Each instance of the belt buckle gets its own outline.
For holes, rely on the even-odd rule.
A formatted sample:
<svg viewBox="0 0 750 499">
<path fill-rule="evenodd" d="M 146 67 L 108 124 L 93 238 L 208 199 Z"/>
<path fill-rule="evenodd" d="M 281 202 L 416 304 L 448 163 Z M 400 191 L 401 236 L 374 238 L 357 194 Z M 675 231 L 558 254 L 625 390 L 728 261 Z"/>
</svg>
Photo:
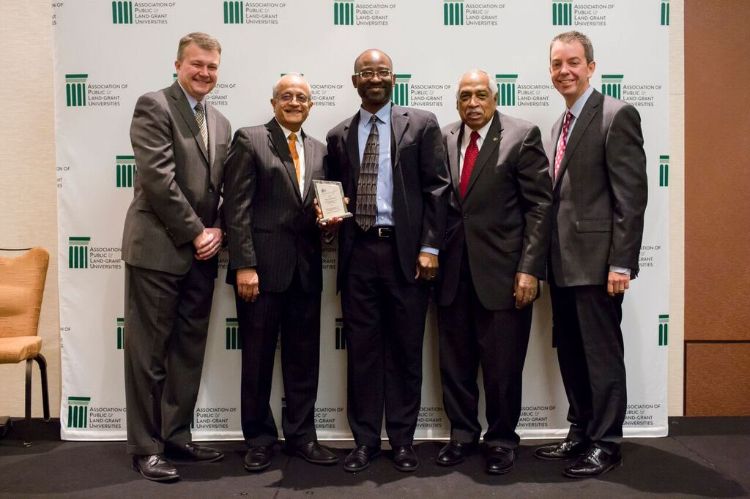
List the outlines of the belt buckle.
<svg viewBox="0 0 750 499">
<path fill-rule="evenodd" d="M 392 228 L 390 227 L 377 227 L 377 237 L 380 238 L 387 238 L 391 237 L 392 233 Z"/>
</svg>

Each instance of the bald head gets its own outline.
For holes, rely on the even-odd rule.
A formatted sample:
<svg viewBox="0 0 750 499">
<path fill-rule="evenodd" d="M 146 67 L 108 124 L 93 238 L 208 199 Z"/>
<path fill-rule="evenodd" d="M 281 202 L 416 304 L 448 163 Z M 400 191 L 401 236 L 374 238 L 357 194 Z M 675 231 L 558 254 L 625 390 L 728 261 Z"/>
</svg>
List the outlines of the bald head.
<svg viewBox="0 0 750 499">
<path fill-rule="evenodd" d="M 279 90 L 281 88 L 288 85 L 300 85 L 304 86 L 307 90 L 307 95 L 310 96 L 311 92 L 311 88 L 309 84 L 301 73 L 292 72 L 286 74 L 277 80 L 272 89 L 272 97 L 275 98 L 278 96 Z"/>
<path fill-rule="evenodd" d="M 381 63 L 391 69 L 393 66 L 391 58 L 384 52 L 378 49 L 367 49 L 356 58 L 354 64 L 354 73 L 359 72 L 363 66 L 365 61 Z"/>
</svg>

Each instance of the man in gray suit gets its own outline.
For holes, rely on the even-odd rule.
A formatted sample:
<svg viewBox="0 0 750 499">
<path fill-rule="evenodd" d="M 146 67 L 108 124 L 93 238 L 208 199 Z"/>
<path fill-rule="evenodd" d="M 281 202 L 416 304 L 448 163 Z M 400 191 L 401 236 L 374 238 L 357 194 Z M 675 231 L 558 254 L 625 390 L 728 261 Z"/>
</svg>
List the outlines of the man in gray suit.
<svg viewBox="0 0 750 499">
<path fill-rule="evenodd" d="M 627 400 L 622 330 L 621 325 L 623 295 L 637 274 L 647 198 L 646 162 L 639 114 L 633 106 L 601 94 L 591 87 L 589 81 L 595 69 L 592 43 L 584 34 L 573 31 L 555 36 L 550 47 L 550 71 L 552 83 L 565 100 L 566 110 L 553 127 L 552 140 L 555 145 L 551 171 L 553 179 L 553 217 L 549 272 L 553 313 L 553 332 L 563 381 L 569 403 L 568 421 L 572 424 L 565 441 L 536 449 L 535 456 L 548 460 L 578 457 L 577 461 L 563 470 L 566 476 L 575 478 L 601 475 L 622 463 L 620 444 Z"/>
<path fill-rule="evenodd" d="M 262 471 L 271 464 L 273 446 L 277 439 L 277 428 L 269 405 L 277 340 L 281 333 L 282 365 L 285 399 L 282 422 L 287 451 L 316 464 L 335 464 L 338 457 L 317 442 L 314 415 L 318 384 L 321 292 L 322 286 L 321 233 L 316 225 L 313 180 L 325 178 L 325 145 L 304 133 L 302 126 L 313 104 L 309 85 L 300 74 L 287 74 L 274 85 L 271 102 L 275 117 L 264 125 L 242 128 L 236 132 L 225 166 L 223 211 L 225 215 L 230 260 L 227 281 L 235 285 L 236 303 L 242 347 L 241 415 L 243 435 L 249 448 L 244 458 L 244 467 L 249 471 Z"/>
<path fill-rule="evenodd" d="M 486 471 L 491 474 L 504 474 L 512 469 L 519 438 L 515 431 L 521 411 L 522 375 L 532 320 L 532 303 L 538 296 L 538 281 L 544 277 L 549 240 L 552 195 L 548 161 L 543 148 L 539 129 L 530 123 L 497 112 L 497 84 L 485 71 L 475 70 L 462 75 L 457 92 L 457 107 L 461 120 L 443 129 L 452 185 L 449 205 L 445 248 L 440 253 L 441 276 L 438 291 L 439 350 L 444 406 L 451 423 L 451 441 L 439 451 L 437 464 L 448 466 L 460 463 L 479 440 L 481 429 L 478 418 L 479 393 L 476 381 L 480 363 L 482 367 L 488 428 L 483 438 L 486 448 Z"/>
<path fill-rule="evenodd" d="M 125 380 L 127 411 L 127 450 L 133 457 L 133 465 L 147 480 L 172 481 L 179 478 L 177 470 L 163 455 L 197 461 L 215 461 L 224 457 L 221 452 L 191 443 L 190 425 L 199 387 L 215 278 L 222 235 L 218 213 L 223 165 L 231 135 L 230 124 L 218 111 L 206 102 L 206 96 L 216 85 L 221 49 L 217 40 L 203 33 L 191 33 L 180 39 L 176 63 L 177 81 L 167 88 L 140 96 L 135 107 L 130 133 L 138 171 L 133 200 L 126 215 L 121 255 L 125 263 Z"/>
<path fill-rule="evenodd" d="M 348 360 L 348 418 L 357 446 L 345 459 L 344 469 L 354 473 L 365 469 L 380 452 L 383 413 L 396 469 L 406 472 L 415 471 L 420 464 L 412 446 L 420 405 L 422 368 L 422 347 L 430 281 L 437 276 L 439 250 L 443 244 L 448 187 L 445 154 L 436 118 L 432 113 L 393 105 L 390 99 L 395 78 L 391 58 L 380 50 L 372 49 L 361 53 L 355 61 L 352 83 L 361 97 L 361 107 L 355 114 L 332 129 L 327 136 L 329 178 L 342 182 L 345 194 L 350 198 L 349 208 L 354 217 L 343 220 L 339 228 L 338 286 L 342 293 L 342 305 Z"/>
</svg>

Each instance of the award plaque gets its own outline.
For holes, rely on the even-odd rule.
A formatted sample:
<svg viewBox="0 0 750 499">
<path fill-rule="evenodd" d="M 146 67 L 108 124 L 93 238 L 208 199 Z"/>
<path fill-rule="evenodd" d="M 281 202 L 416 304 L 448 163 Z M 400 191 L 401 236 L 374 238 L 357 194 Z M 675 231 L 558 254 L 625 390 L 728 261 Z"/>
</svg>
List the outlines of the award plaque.
<svg viewBox="0 0 750 499">
<path fill-rule="evenodd" d="M 353 216 L 347 209 L 344 199 L 343 188 L 341 182 L 335 181 L 313 180 L 315 190 L 318 203 L 323 215 L 322 221 L 326 221 L 335 218 L 347 218 Z"/>
</svg>

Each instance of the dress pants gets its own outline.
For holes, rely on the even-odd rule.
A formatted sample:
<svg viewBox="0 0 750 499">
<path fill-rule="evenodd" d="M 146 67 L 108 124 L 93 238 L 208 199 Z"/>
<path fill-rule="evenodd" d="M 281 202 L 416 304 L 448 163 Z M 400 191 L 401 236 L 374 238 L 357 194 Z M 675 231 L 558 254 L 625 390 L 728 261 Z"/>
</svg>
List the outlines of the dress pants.
<svg viewBox="0 0 750 499">
<path fill-rule="evenodd" d="M 184 276 L 126 265 L 125 270 L 125 343 L 124 347 L 127 435 L 127 451 L 131 454 L 142 455 L 163 453 L 165 441 L 179 446 L 191 441 L 190 426 L 200 384 L 216 271 L 216 261 L 195 262 Z"/>
<path fill-rule="evenodd" d="M 576 440 L 588 440 L 602 444 L 604 448 L 617 446 L 622 436 L 622 426 L 625 417 L 627 400 L 623 340 L 621 328 L 623 294 L 609 296 L 604 285 L 559 287 L 551 283 L 551 294 L 553 313 L 553 336 L 556 345 L 561 374 L 569 404 L 568 420 L 571 424 L 569 438 Z"/>
<path fill-rule="evenodd" d="M 288 446 L 294 447 L 317 440 L 314 422 L 314 412 L 318 385 L 320 338 L 320 314 L 321 294 L 320 290 L 309 292 L 302 289 L 297 271 L 289 287 L 283 292 L 261 292 L 255 302 L 244 302 L 235 292 L 240 334 L 242 341 L 241 418 L 244 439 L 249 446 L 272 445 L 278 438 L 277 427 L 269 404 L 277 342 L 280 334 L 281 338 L 281 358 L 284 389 L 285 407 L 282 411 L 282 429 Z"/>
<path fill-rule="evenodd" d="M 348 362 L 348 420 L 357 445 L 380 447 L 382 422 L 384 411 L 386 432 L 392 446 L 411 445 L 420 408 L 422 372 L 422 349 L 429 288 L 422 282 L 409 283 L 404 277 L 400 267 L 394 238 L 382 239 L 372 234 L 359 231 L 354 242 L 348 273 L 344 277 L 342 292 L 342 305 Z"/>
<path fill-rule="evenodd" d="M 517 448 L 520 439 L 515 431 L 521 412 L 522 386 L 522 376 L 529 338 L 532 316 L 532 304 L 522 309 L 490 310 L 483 307 L 475 291 L 464 251 L 456 296 L 451 305 L 438 307 L 439 353 L 444 408 L 451 423 L 451 439 L 463 443 L 477 443 L 482 429 L 478 420 L 479 395 L 477 381 L 478 369 L 481 364 L 484 385 L 487 426 L 484 441 L 487 445 Z"/>
</svg>

